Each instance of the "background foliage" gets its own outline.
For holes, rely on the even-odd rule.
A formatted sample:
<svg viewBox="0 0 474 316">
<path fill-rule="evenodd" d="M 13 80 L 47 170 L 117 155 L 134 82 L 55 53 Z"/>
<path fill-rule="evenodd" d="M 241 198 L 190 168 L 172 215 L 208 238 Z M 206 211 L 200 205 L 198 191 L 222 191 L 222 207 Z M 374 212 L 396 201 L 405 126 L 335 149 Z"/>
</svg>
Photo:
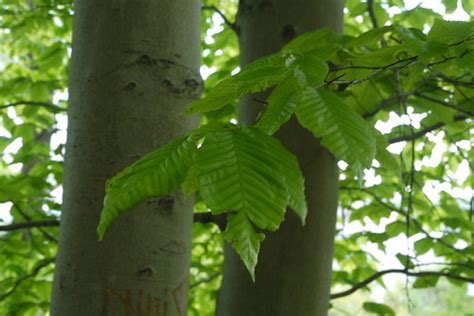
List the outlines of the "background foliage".
<svg viewBox="0 0 474 316">
<path fill-rule="evenodd" d="M 350 1 L 346 1 L 344 46 L 335 55 L 319 56 L 320 60 L 330 61 L 327 80 L 342 101 L 387 136 L 391 160 L 396 160 L 397 167 L 380 162 L 354 168 L 353 160 L 340 161 L 340 202 L 334 263 L 332 313 L 336 315 L 447 314 L 455 310 L 457 315 L 472 315 L 473 296 L 467 294 L 467 281 L 474 279 L 473 211 L 472 136 L 474 47 L 473 28 L 466 24 L 444 22 L 441 14 L 423 6 L 408 9 L 403 1 Z M 36 0 L 27 1 L 5 0 L 0 5 L 0 69 L 0 145 L 3 153 L 0 162 L 0 213 L 3 219 L 0 235 L 0 315 L 40 315 L 47 314 L 61 204 L 62 163 L 67 103 L 67 73 L 73 10 L 70 1 Z M 207 76 L 204 96 L 209 96 L 218 82 L 238 70 L 238 46 L 234 22 L 238 3 L 228 0 L 209 0 L 203 4 L 202 35 L 203 42 L 202 73 Z M 213 315 L 223 259 L 223 239 L 219 226 L 196 215 L 197 222 L 194 226 L 189 315 Z M 202 114 L 202 123 L 235 119 L 235 101 Z M 445 0 L 439 7 L 447 13 L 464 11 L 467 16 L 474 14 L 474 0 L 459 1 Z M 206 206 L 198 201 L 195 213 L 207 214 Z M 439 298 L 431 304 L 425 303 L 434 297 Z M 418 55 L 416 64 L 411 58 Z"/>
</svg>

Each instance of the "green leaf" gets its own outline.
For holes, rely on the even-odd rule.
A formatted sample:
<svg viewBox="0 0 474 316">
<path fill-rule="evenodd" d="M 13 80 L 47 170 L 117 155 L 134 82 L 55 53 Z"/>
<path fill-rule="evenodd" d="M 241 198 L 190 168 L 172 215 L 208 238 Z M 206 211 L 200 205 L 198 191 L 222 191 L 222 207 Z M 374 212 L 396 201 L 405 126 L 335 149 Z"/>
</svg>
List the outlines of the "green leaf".
<svg viewBox="0 0 474 316">
<path fill-rule="evenodd" d="M 294 79 L 290 77 L 284 81 L 275 88 L 267 99 L 267 104 L 255 126 L 259 128 L 266 133 L 270 135 L 274 134 L 280 127 L 290 119 L 296 107 L 296 103 L 294 101 L 293 96 L 298 87 L 298 86 Z"/>
<path fill-rule="evenodd" d="M 250 274 L 253 281 L 255 281 L 255 269 L 258 259 L 258 255 L 260 248 L 260 243 L 264 240 L 265 236 L 261 233 L 257 233 L 248 219 L 244 212 L 238 212 L 234 214 L 231 214 L 228 218 L 228 222 L 227 227 L 224 233 L 224 238 L 229 241 L 240 256 Z"/>
<path fill-rule="evenodd" d="M 401 38 L 405 45 L 406 50 L 412 55 L 418 56 L 422 59 L 426 60 L 434 57 L 441 56 L 448 51 L 449 47 L 448 45 L 440 41 L 426 40 L 426 36 L 420 31 L 415 29 L 406 29 L 399 27 L 397 29 L 397 33 Z"/>
<path fill-rule="evenodd" d="M 474 0 L 461 0 L 462 6 L 463 8 L 468 14 L 472 16 L 472 14 L 474 11 Z"/>
<path fill-rule="evenodd" d="M 429 251 L 433 246 L 434 244 L 432 239 L 428 237 L 426 237 L 415 242 L 414 245 L 417 255 L 422 255 Z"/>
<path fill-rule="evenodd" d="M 240 211 L 245 213 L 259 228 L 273 230 L 278 228 L 283 219 L 288 199 L 278 155 L 270 150 L 268 143 L 272 138 L 254 128 L 247 128 L 243 129 L 231 129 L 218 131 L 208 134 L 196 157 L 198 166 L 198 184 L 200 195 L 208 207 L 215 213 L 220 213 L 226 211 Z M 257 131 L 251 135 L 246 130 Z"/>
<path fill-rule="evenodd" d="M 311 87 L 307 87 L 298 92 L 295 99 L 297 103 L 296 111 L 296 115 L 301 124 L 313 133 L 315 137 L 322 138 L 322 144 L 332 152 L 337 158 L 345 161 L 350 164 L 354 171 L 360 176 L 364 168 L 369 168 L 375 155 L 375 142 L 371 128 L 360 116 L 344 104 L 342 100 L 330 91 L 317 91 Z"/>
<path fill-rule="evenodd" d="M 415 266 L 414 264 L 409 257 L 400 253 L 399 253 L 395 255 L 397 256 L 396 257 L 399 261 L 405 268 L 410 269 L 415 268 Z"/>
<path fill-rule="evenodd" d="M 275 157 L 278 161 L 278 163 L 283 171 L 283 174 L 282 174 L 288 195 L 288 205 L 300 219 L 304 226 L 308 210 L 304 192 L 305 190 L 304 183 L 304 179 L 296 157 L 287 150 L 278 140 L 269 137 L 266 142 L 269 151 L 275 154 Z M 258 139 L 260 132 L 254 129 L 247 129 L 246 132 Z"/>
<path fill-rule="evenodd" d="M 324 80 L 328 72 L 328 67 L 326 63 L 316 56 L 311 54 L 307 54 L 302 57 L 295 62 L 295 66 L 301 69 L 305 75 L 307 81 L 309 85 L 314 86 L 321 84 Z"/>
<path fill-rule="evenodd" d="M 298 36 L 291 41 L 282 48 L 282 52 L 303 54 L 311 51 L 318 54 L 318 57 L 322 58 L 330 52 L 334 53 L 339 44 L 337 43 L 340 37 L 339 35 L 332 30 L 328 28 L 321 28 L 314 31 L 308 32 Z"/>
<path fill-rule="evenodd" d="M 394 313 L 393 309 L 386 305 L 372 302 L 364 302 L 363 307 L 364 310 L 370 313 L 382 316 L 395 316 L 395 311 Z"/>
<path fill-rule="evenodd" d="M 226 78 L 219 83 L 203 98 L 192 103 L 187 113 L 215 111 L 229 104 L 235 103 L 239 98 L 246 94 L 264 91 L 282 81 L 288 75 L 288 70 L 285 66 L 285 60 L 281 54 L 273 54 L 259 59 L 245 67 L 241 72 L 231 77 Z"/>
<path fill-rule="evenodd" d="M 435 287 L 439 279 L 439 276 L 423 276 L 417 278 L 413 285 L 413 288 L 418 288 L 416 289 L 423 288 Z"/>
<path fill-rule="evenodd" d="M 452 44 L 463 40 L 472 35 L 474 27 L 474 23 L 472 22 L 452 21 L 448 21 L 440 19 L 436 19 L 433 26 L 428 34 L 428 39 L 439 42 L 448 44 Z"/>
<path fill-rule="evenodd" d="M 371 46 L 375 44 L 381 40 L 384 34 L 385 34 L 393 30 L 393 26 L 382 26 L 384 27 L 377 28 L 364 33 L 355 38 L 349 40 L 344 46 L 345 48 L 349 48 L 363 46 Z"/>
<path fill-rule="evenodd" d="M 232 211 L 237 213 L 230 217 L 226 235 L 242 258 L 253 278 L 259 244 L 263 236 L 255 233 L 252 224 L 262 229 L 276 230 L 284 218 L 285 209 L 288 204 L 304 222 L 307 211 L 306 202 L 304 196 L 304 183 L 296 158 L 290 153 L 275 139 L 254 127 L 244 127 L 240 128 L 230 128 L 212 132 L 208 134 L 196 157 L 198 173 L 197 177 L 199 193 L 203 200 L 213 213 Z"/>
<path fill-rule="evenodd" d="M 399 166 L 398 162 L 391 153 L 387 151 L 388 142 L 384 135 L 382 135 L 376 128 L 372 129 L 374 135 L 376 146 L 376 151 L 375 158 L 381 165 L 388 169 L 397 171 L 399 170 Z"/>
<path fill-rule="evenodd" d="M 107 182 L 106 193 L 104 200 L 104 204 L 98 229 L 99 238 L 102 239 L 107 228 L 118 216 L 129 209 L 150 198 L 168 195 L 177 190 L 185 178 L 189 168 L 192 164 L 193 156 L 196 150 L 196 146 L 191 137 L 180 137 L 150 153 L 122 171 Z"/>
<path fill-rule="evenodd" d="M 183 179 L 182 187 L 183 193 L 186 197 L 197 190 L 197 166 L 194 162 L 188 170 L 188 172 L 184 180 Z"/>
<path fill-rule="evenodd" d="M 457 60 L 457 65 L 462 68 L 470 69 L 474 69 L 474 52 L 471 51 L 463 56 L 463 57 Z"/>
<path fill-rule="evenodd" d="M 446 9 L 447 14 L 448 13 L 451 13 L 455 11 L 457 7 L 457 0 L 444 0 L 442 1 Z"/>
</svg>

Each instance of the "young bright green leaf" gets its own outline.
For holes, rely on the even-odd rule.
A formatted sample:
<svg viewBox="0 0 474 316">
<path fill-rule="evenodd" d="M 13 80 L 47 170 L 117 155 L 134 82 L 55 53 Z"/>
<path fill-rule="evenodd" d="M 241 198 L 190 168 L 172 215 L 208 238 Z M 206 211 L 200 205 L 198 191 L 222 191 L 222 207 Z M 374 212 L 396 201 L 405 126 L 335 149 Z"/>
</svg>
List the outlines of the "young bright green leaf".
<svg viewBox="0 0 474 316">
<path fill-rule="evenodd" d="M 364 302 L 363 307 L 364 310 L 370 313 L 380 316 L 394 316 L 396 315 L 392 308 L 386 305 L 372 302 Z"/>
<path fill-rule="evenodd" d="M 258 255 L 260 248 L 260 243 L 264 240 L 265 236 L 261 233 L 257 233 L 248 219 L 245 212 L 238 212 L 234 214 L 231 214 L 228 218 L 228 222 L 227 227 L 224 233 L 224 238 L 229 241 L 240 256 L 250 274 L 253 281 L 255 281 L 255 269 L 258 259 Z"/>
<path fill-rule="evenodd" d="M 293 95 L 298 90 L 298 86 L 293 77 L 290 77 L 281 83 L 275 88 L 267 99 L 267 105 L 259 118 L 255 126 L 259 128 L 266 133 L 270 135 L 274 134 L 281 126 L 289 120 L 295 109 L 296 105 L 293 99 Z"/>
<path fill-rule="evenodd" d="M 197 166 L 194 162 L 189 168 L 186 176 L 184 180 L 183 179 L 182 187 L 183 193 L 186 197 L 197 190 Z"/>
<path fill-rule="evenodd" d="M 354 171 L 360 176 L 364 168 L 369 168 L 375 155 L 375 142 L 371 128 L 360 116 L 344 104 L 342 100 L 330 91 L 317 91 L 310 86 L 298 92 L 295 99 L 297 103 L 296 111 L 296 115 L 302 126 L 309 130 L 318 138 L 322 138 L 322 144 L 332 152 L 337 158 L 345 161 L 350 164 Z"/>
<path fill-rule="evenodd" d="M 295 63 L 297 67 L 301 68 L 301 69 L 305 75 L 307 81 L 309 85 L 314 86 L 321 84 L 325 79 L 329 69 L 326 63 L 318 57 L 311 54 L 307 54 L 302 57 Z"/>
<path fill-rule="evenodd" d="M 426 237 L 415 242 L 414 246 L 416 251 L 417 255 L 422 255 L 429 251 L 433 246 L 434 243 L 432 239 L 428 237 Z"/>
<path fill-rule="evenodd" d="M 304 226 L 308 210 L 304 190 L 305 192 L 304 180 L 297 158 L 291 153 L 276 139 L 268 137 L 266 143 L 270 152 L 274 153 L 283 172 L 284 181 L 286 185 L 286 189 L 288 194 L 288 205 L 300 219 Z M 252 137 L 259 138 L 261 133 L 255 129 L 248 128 L 244 130 Z"/>
<path fill-rule="evenodd" d="M 207 96 L 192 103 L 190 107 L 187 111 L 188 113 L 201 112 L 207 112 L 217 110 L 229 104 L 233 103 L 245 94 L 259 92 L 263 91 L 281 82 L 288 75 L 288 70 L 285 66 L 285 61 L 281 54 L 276 54 L 261 58 L 245 67 L 241 72 L 231 77 L 224 79 L 211 90 Z"/>
<path fill-rule="evenodd" d="M 413 285 L 413 288 L 418 289 L 424 288 L 435 287 L 438 282 L 439 278 L 439 276 L 434 275 L 432 276 L 426 276 L 418 277 L 416 280 Z"/>
<path fill-rule="evenodd" d="M 400 253 L 399 252 L 396 256 L 396 257 L 402 265 L 409 269 L 415 268 L 415 265 L 409 257 Z"/>
<path fill-rule="evenodd" d="M 286 207 L 289 204 L 303 221 L 306 216 L 307 210 L 304 194 L 304 183 L 296 158 L 292 155 L 275 139 L 254 127 L 245 127 L 241 129 L 225 129 L 213 132 L 207 135 L 205 140 L 197 155 L 197 177 L 199 193 L 203 200 L 213 213 L 219 213 L 229 211 L 235 211 L 237 215 L 230 216 L 225 238 L 231 241 L 247 267 L 253 279 L 259 247 L 259 243 L 263 238 L 262 234 L 257 234 L 252 227 L 252 223 L 262 229 L 276 230 L 283 220 Z"/>
<path fill-rule="evenodd" d="M 399 166 L 398 162 L 391 153 L 387 151 L 388 142 L 384 135 L 382 135 L 376 128 L 372 129 L 374 135 L 376 146 L 376 150 L 375 159 L 384 167 L 388 169 L 397 171 L 399 170 Z"/>
<path fill-rule="evenodd" d="M 106 195 L 104 199 L 104 204 L 98 229 L 99 237 L 102 239 L 107 228 L 119 215 L 142 202 L 150 198 L 168 195 L 176 191 L 185 178 L 189 168 L 192 164 L 193 156 L 196 150 L 196 146 L 191 137 L 180 137 L 150 153 L 122 171 L 107 182 Z"/>
<path fill-rule="evenodd" d="M 254 224 L 263 229 L 276 230 L 284 218 L 285 208 L 288 201 L 288 194 L 285 188 L 285 181 L 279 161 L 279 154 L 270 150 L 268 143 L 272 138 L 254 128 L 247 129 L 257 131 L 251 135 L 244 129 L 231 129 L 218 131 L 208 134 L 197 155 L 198 173 L 198 184 L 200 195 L 208 207 L 215 213 L 219 213 L 231 210 L 244 212 Z"/>
</svg>

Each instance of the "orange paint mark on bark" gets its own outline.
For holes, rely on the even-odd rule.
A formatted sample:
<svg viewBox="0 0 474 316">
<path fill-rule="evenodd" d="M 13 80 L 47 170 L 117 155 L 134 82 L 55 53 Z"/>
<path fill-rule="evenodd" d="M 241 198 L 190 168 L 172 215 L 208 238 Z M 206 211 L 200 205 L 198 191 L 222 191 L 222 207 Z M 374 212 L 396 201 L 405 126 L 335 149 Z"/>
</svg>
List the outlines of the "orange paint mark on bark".
<svg viewBox="0 0 474 316">
<path fill-rule="evenodd" d="M 102 316 L 108 316 L 109 307 L 112 300 L 117 299 L 125 310 L 125 316 L 132 316 L 132 304 L 130 292 L 129 288 L 123 291 L 119 291 L 109 288 L 105 288 L 102 293 Z"/>
<path fill-rule="evenodd" d="M 187 281 L 183 281 L 177 286 L 171 289 L 167 288 L 163 289 L 162 295 L 156 296 L 142 289 L 137 289 L 133 290 L 127 289 L 121 290 L 109 288 L 102 289 L 102 301 L 101 316 L 114 316 L 118 314 L 128 316 L 167 316 L 176 312 L 178 316 L 185 316 L 185 309 L 180 304 L 184 301 L 180 298 L 187 293 Z"/>
</svg>

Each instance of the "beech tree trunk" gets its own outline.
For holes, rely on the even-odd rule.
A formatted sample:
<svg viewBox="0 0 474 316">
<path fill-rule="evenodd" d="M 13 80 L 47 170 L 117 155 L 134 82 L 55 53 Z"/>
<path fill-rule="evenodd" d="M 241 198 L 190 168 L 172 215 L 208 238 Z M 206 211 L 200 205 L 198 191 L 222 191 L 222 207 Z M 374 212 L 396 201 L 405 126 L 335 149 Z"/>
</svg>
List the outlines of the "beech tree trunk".
<svg viewBox="0 0 474 316">
<path fill-rule="evenodd" d="M 241 260 L 230 246 L 226 245 L 223 281 L 217 304 L 217 315 L 222 316 L 246 316 L 259 315 L 286 316 L 290 315 L 305 316 L 318 316 L 327 315 L 329 304 L 332 258 L 337 208 L 337 184 L 338 180 L 336 159 L 320 146 L 310 133 L 298 125 L 294 118 L 278 132 L 278 138 L 297 156 L 306 180 L 306 195 L 309 205 L 309 212 L 306 225 L 302 227 L 298 218 L 288 211 L 285 221 L 276 233 L 270 233 L 263 242 L 256 271 L 256 283 L 252 282 Z M 343 2 L 338 0 L 260 0 L 256 1 L 240 0 L 238 19 L 241 59 L 241 67 L 260 57 L 276 52 L 287 42 L 297 35 L 321 27 L 330 27 L 339 32 L 342 30 L 343 14 Z M 242 123 L 252 123 L 261 108 L 255 98 L 264 99 L 265 95 L 253 95 L 243 101 L 240 118 Z"/>
<path fill-rule="evenodd" d="M 179 115 L 188 103 L 199 95 L 202 85 L 199 73 L 200 47 L 200 2 L 196 0 L 76 0 L 70 87 L 69 120 L 65 162 L 64 197 L 59 246 L 51 307 L 53 316 L 186 315 L 188 281 L 191 247 L 192 215 L 192 201 L 179 194 L 146 202 L 119 218 L 110 226 L 103 241 L 99 243 L 96 229 L 98 224 L 104 196 L 105 181 L 126 166 L 158 146 L 196 126 L 197 120 Z"/>
</svg>

